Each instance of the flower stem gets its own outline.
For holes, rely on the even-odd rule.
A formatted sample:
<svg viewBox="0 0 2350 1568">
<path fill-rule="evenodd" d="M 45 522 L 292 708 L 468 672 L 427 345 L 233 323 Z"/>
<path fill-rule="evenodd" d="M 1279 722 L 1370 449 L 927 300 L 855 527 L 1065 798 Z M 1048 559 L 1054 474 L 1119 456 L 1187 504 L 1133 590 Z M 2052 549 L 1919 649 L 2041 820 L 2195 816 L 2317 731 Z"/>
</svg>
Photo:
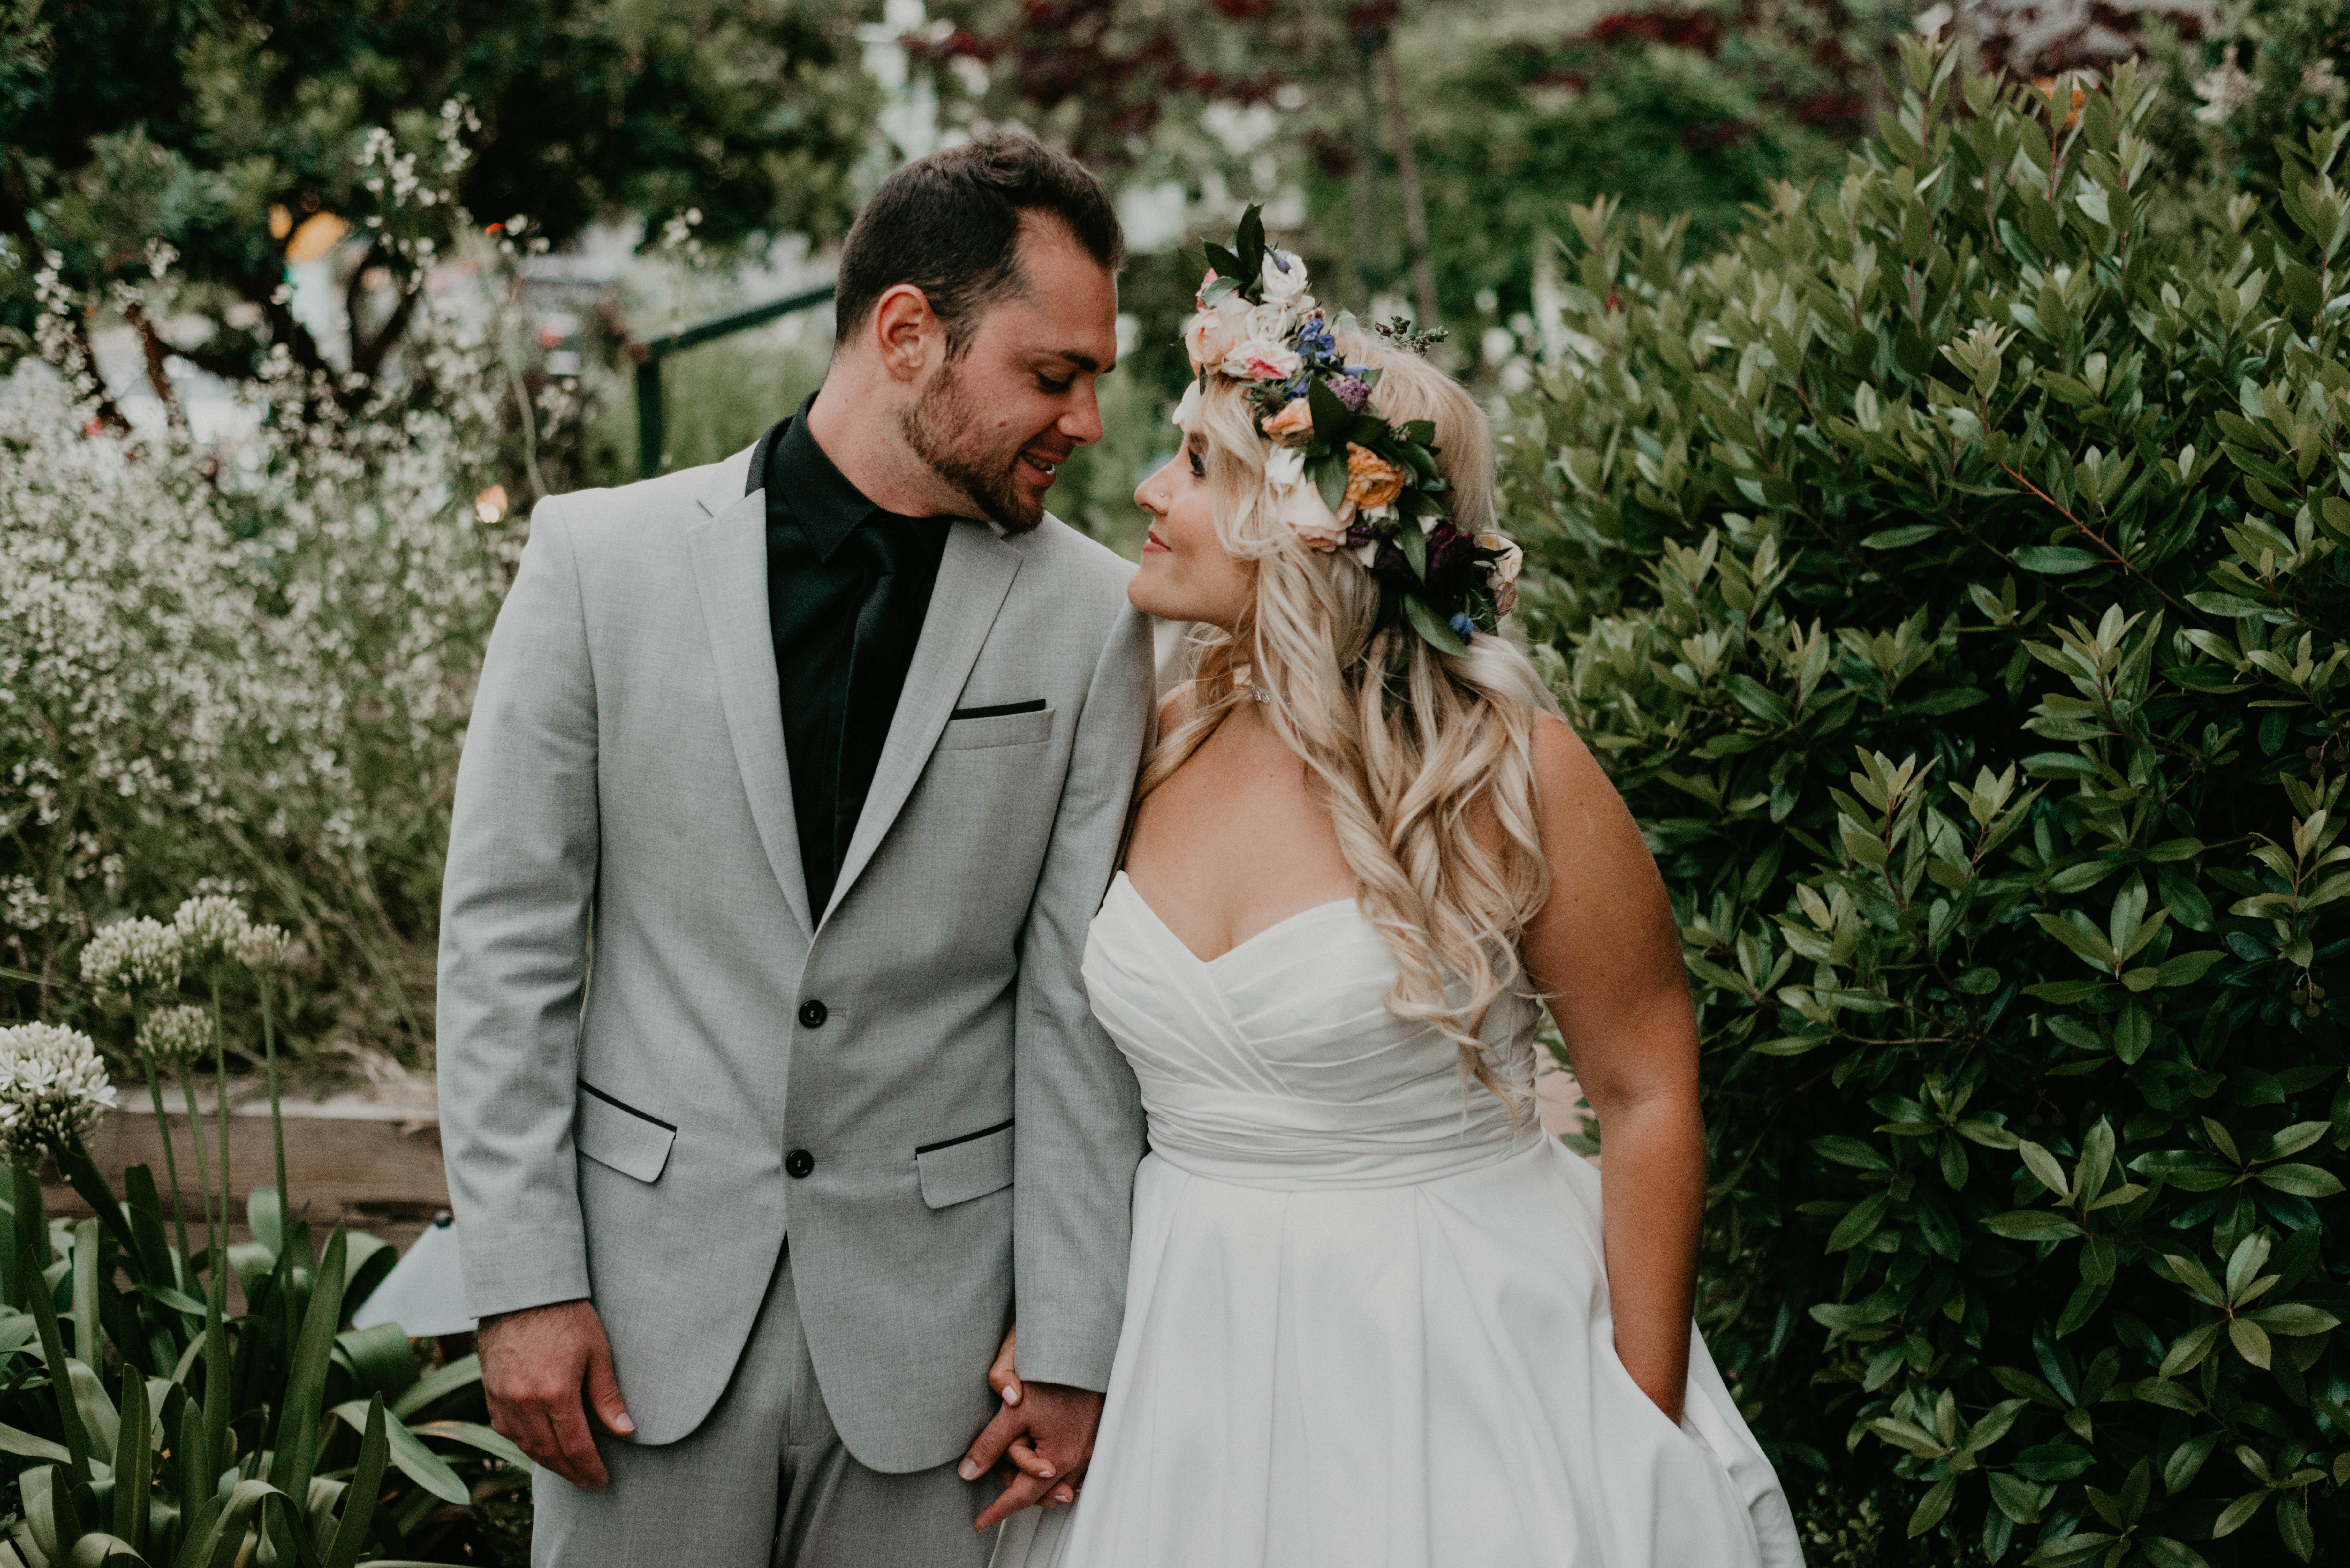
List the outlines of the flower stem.
<svg viewBox="0 0 2350 1568">
<path fill-rule="evenodd" d="M 197 1167 L 197 1176 L 203 1204 L 208 1253 L 215 1253 L 220 1242 L 214 1228 L 211 1189 L 200 1107 L 187 1058 L 182 1056 L 179 1064 L 179 1073 Z M 220 1259 L 214 1255 L 212 1266 L 218 1267 Z"/>
<path fill-rule="evenodd" d="M 210 982 L 214 1031 L 215 1074 L 221 1181 L 221 1219 L 224 1246 L 231 1221 L 232 1187 L 230 1166 L 230 1133 L 224 1053 L 225 1032 L 222 1017 L 220 979 L 215 969 Z"/>
<path fill-rule="evenodd" d="M 281 1234 L 290 1225 L 293 1211 L 288 1187 L 280 1103 L 280 1091 L 274 1042 L 274 1010 L 271 981 L 265 974 L 258 978 L 262 1004 L 267 1081 L 271 1115 L 276 1182 L 281 1217 Z"/>
<path fill-rule="evenodd" d="M 162 1147 L 181 1263 L 184 1265 L 188 1251 L 188 1240 L 170 1121 L 161 1092 L 160 1084 L 152 1053 L 142 1044 L 136 1045 L 150 1091 Z M 144 1000 L 134 992 L 134 1042 L 143 1033 Z M 185 1280 L 174 1279 L 174 1287 L 184 1286 Z"/>
</svg>

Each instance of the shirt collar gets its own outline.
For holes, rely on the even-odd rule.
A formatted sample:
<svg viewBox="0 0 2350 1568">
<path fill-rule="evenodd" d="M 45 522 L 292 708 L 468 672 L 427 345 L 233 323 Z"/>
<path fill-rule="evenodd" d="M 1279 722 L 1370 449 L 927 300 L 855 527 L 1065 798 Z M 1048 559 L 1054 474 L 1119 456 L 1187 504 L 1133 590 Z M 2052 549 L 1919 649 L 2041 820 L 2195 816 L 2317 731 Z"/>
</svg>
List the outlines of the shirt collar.
<svg viewBox="0 0 2350 1568">
<path fill-rule="evenodd" d="M 878 507 L 841 473 L 810 431 L 807 418 L 818 394 L 811 392 L 778 438 L 768 463 L 767 483 L 780 491 L 819 560 L 827 560 Z"/>
</svg>

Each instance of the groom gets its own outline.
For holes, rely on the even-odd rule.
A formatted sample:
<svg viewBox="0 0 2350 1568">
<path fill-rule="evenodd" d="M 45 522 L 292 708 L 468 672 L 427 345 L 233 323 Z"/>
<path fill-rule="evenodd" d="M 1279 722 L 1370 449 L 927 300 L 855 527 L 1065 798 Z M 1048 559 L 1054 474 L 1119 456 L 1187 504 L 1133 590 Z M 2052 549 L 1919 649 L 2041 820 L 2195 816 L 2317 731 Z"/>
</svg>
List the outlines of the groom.
<svg viewBox="0 0 2350 1568">
<path fill-rule="evenodd" d="M 999 136 L 931 156 L 893 173 L 857 220 L 840 260 L 836 352 L 822 389 L 744 454 L 647 483 L 543 501 L 485 661 L 457 785 L 442 921 L 439 1059 L 443 1138 L 493 1423 L 536 1460 L 535 1563 L 889 1568 L 984 1563 L 973 1519 L 993 1492 L 954 1465 L 997 1406 L 983 1378 L 1017 1308 L 1018 1422 L 1054 1478 L 1015 1480 L 1014 1501 L 1075 1480 L 1089 1450 L 1119 1328 L 1132 1178 L 1144 1136 L 1133 1077 L 1089 1013 L 1078 971 L 1087 930 L 1109 879 L 1151 707 L 1149 639 L 1123 596 L 1129 566 L 1043 512 L 1056 465 L 1101 434 L 1093 383 L 1113 360 L 1121 234 L 1104 190 L 1081 166 L 1027 140 Z"/>
</svg>

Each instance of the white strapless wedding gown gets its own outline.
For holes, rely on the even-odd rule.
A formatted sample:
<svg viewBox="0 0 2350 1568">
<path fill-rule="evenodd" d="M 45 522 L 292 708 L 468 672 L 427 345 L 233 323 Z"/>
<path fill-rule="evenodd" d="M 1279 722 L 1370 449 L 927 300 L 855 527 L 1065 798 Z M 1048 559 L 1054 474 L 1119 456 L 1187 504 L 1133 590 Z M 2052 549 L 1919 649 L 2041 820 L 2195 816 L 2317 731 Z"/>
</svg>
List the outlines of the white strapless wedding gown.
<svg viewBox="0 0 2350 1568">
<path fill-rule="evenodd" d="M 1167 929 L 1120 873 L 1091 929 L 1084 970 L 1093 1009 L 1133 1065 L 1148 1113 L 1151 1150 L 1138 1170 L 1125 1320 L 1092 1465 L 1076 1505 L 1014 1516 L 998 1539 L 996 1568 L 1798 1568 L 1802 1555 L 1784 1495 L 1693 1328 L 1686 1418 L 1677 1428 L 1641 1392 L 1616 1356 L 1603 1258 L 1599 1174 L 1459 1073 L 1451 1044 L 1383 1007 L 1397 971 L 1388 947 L 1351 901 L 1309 909 L 1205 963 Z M 1517 1086 L 1533 1085 L 1534 1008 L 1513 997 L 1495 1008 L 1485 1034 Z"/>
</svg>

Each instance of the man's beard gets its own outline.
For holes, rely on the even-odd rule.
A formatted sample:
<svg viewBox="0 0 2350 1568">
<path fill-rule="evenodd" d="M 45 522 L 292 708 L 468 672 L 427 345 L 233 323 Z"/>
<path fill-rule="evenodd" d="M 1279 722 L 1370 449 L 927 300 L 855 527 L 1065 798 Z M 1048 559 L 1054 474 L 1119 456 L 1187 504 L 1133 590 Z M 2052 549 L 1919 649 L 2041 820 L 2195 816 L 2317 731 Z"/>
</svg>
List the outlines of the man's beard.
<svg viewBox="0 0 2350 1568">
<path fill-rule="evenodd" d="M 1006 462 L 979 449 L 978 421 L 952 360 L 948 361 L 912 407 L 900 415 L 900 431 L 910 448 L 938 477 L 963 493 L 982 512 L 1011 534 L 1035 528 L 1045 515 L 1041 502 L 1031 502 L 1022 492 L 1014 476 L 1017 451 Z"/>
</svg>

